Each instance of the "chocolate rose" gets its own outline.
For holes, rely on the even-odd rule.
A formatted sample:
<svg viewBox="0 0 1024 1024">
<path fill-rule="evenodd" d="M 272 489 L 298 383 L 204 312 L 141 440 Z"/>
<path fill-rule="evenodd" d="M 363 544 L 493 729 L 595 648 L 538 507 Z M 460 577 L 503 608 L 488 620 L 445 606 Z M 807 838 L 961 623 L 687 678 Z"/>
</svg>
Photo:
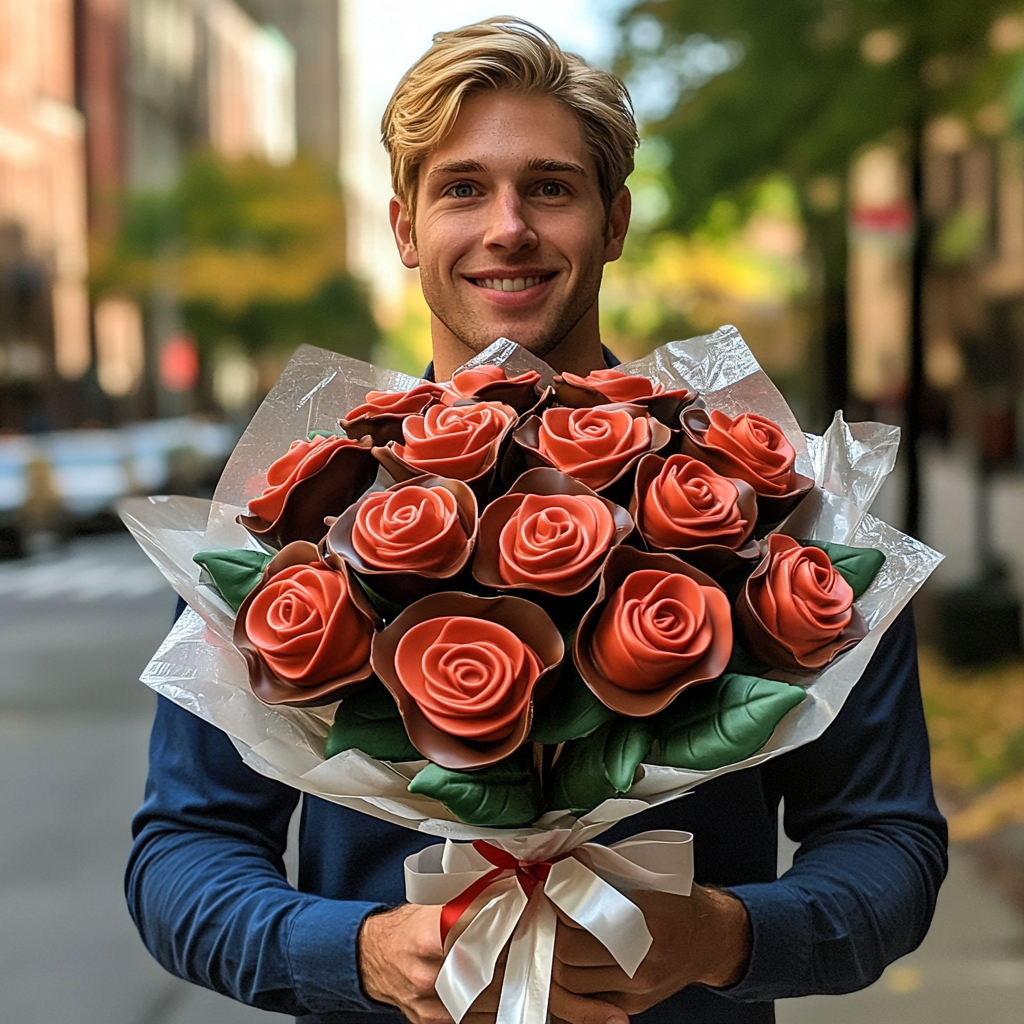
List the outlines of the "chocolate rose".
<svg viewBox="0 0 1024 1024">
<path fill-rule="evenodd" d="M 492 502 L 481 517 L 480 534 L 472 572 L 479 583 L 497 589 L 529 589 L 563 597 L 579 593 L 595 580 L 609 550 L 626 539 L 633 528 L 632 519 L 624 509 L 596 495 L 590 488 L 554 469 L 544 467 L 529 470 L 518 479 L 509 493 Z"/>
<path fill-rule="evenodd" d="M 663 710 L 687 687 L 720 677 L 730 659 L 733 637 L 729 601 L 722 589 L 710 577 L 669 554 L 648 554 L 624 547 L 613 550 L 603 571 L 598 599 L 585 615 L 575 637 L 574 656 L 580 674 L 597 697 L 614 712 L 633 717 L 645 717 Z"/>
<path fill-rule="evenodd" d="M 752 537 L 756 516 L 756 499 L 753 489 L 743 481 L 721 476 L 704 463 L 685 455 L 673 455 L 666 460 L 656 455 L 646 455 L 638 466 L 633 499 L 630 510 L 645 541 L 652 550 L 670 551 L 707 572 L 716 573 L 726 572 L 761 557 L 758 547 Z"/>
<path fill-rule="evenodd" d="M 403 392 L 370 391 L 366 394 L 364 403 L 348 412 L 339 422 L 348 435 L 353 438 L 371 436 L 375 445 L 382 446 L 391 441 L 401 442 L 403 438 L 402 424 L 406 416 L 423 413 L 430 404 L 439 400 L 445 392 L 440 385 L 427 382 Z"/>
<path fill-rule="evenodd" d="M 468 564 L 477 530 L 477 502 L 472 492 L 464 482 L 423 474 L 382 491 L 366 495 L 332 524 L 324 542 L 326 561 L 334 566 L 339 558 L 349 563 L 375 591 L 394 603 L 405 605 L 441 588 L 451 589 L 450 580 Z"/>
<path fill-rule="evenodd" d="M 843 651 L 859 642 L 867 633 L 866 623 L 853 605 L 854 597 L 852 587 L 832 565 L 826 553 L 820 548 L 800 545 L 794 538 L 773 533 L 767 540 L 767 554 L 750 577 L 736 601 L 737 624 L 742 638 L 754 656 L 776 667 L 799 671 L 821 669 Z"/>
<path fill-rule="evenodd" d="M 534 405 L 538 400 L 536 386 L 541 382 L 541 376 L 536 370 L 528 370 L 510 378 L 503 367 L 490 365 L 459 369 L 444 387 L 443 401 L 447 404 L 452 404 L 462 399 L 471 398 L 507 404 L 521 414 Z"/>
<path fill-rule="evenodd" d="M 583 377 L 567 372 L 554 377 L 554 389 L 559 403 L 574 408 L 582 408 L 611 403 L 631 403 L 639 405 L 660 421 L 670 427 L 677 427 L 679 411 L 696 398 L 696 393 L 686 389 L 666 390 L 660 382 L 656 384 L 646 377 L 625 373 L 616 369 L 598 369 Z"/>
<path fill-rule="evenodd" d="M 515 597 L 479 598 L 463 593 L 439 593 L 415 602 L 374 638 L 371 659 L 375 671 L 395 697 L 411 742 L 422 754 L 443 767 L 460 770 L 483 767 L 505 758 L 525 742 L 532 718 L 532 702 L 536 689 L 551 680 L 549 674 L 560 662 L 565 652 L 560 634 L 545 613 L 533 603 Z"/>
<path fill-rule="evenodd" d="M 316 546 L 304 540 L 287 545 L 268 564 L 261 583 L 248 595 L 237 613 L 233 640 L 247 662 L 252 690 L 264 703 L 302 705 L 325 704 L 337 699 L 342 691 L 367 679 L 371 672 L 369 661 L 371 638 L 380 620 L 343 567 L 340 571 L 321 562 Z"/>
<path fill-rule="evenodd" d="M 540 417 L 532 416 L 514 434 L 515 441 L 526 453 L 528 462 L 550 466 L 578 480 L 596 491 L 602 491 L 625 476 L 643 454 L 663 448 L 670 438 L 670 430 L 637 406 L 620 404 L 578 409 L 548 408 Z"/>
<path fill-rule="evenodd" d="M 795 451 L 778 424 L 767 418 L 753 413 L 744 413 L 732 418 L 717 410 L 710 412 L 699 406 L 692 406 L 681 413 L 683 432 L 682 451 L 705 462 L 722 475 L 743 480 L 752 486 L 758 497 L 759 518 L 764 523 L 777 523 L 810 491 L 814 481 L 797 473 L 794 467 Z"/>
<path fill-rule="evenodd" d="M 370 441 L 333 436 L 316 435 L 309 440 L 298 440 L 292 443 L 287 453 L 272 464 L 267 473 L 267 486 L 262 495 L 248 502 L 249 515 L 239 515 L 236 520 L 261 541 L 279 549 L 294 540 L 319 541 L 326 531 L 325 517 L 339 515 L 374 482 L 377 470 Z"/>
<path fill-rule="evenodd" d="M 405 443 L 374 449 L 374 454 L 395 479 L 402 480 L 425 472 L 484 486 L 484 479 L 495 467 L 504 439 L 516 421 L 516 412 L 510 407 L 499 403 L 478 402 L 470 404 L 452 406 L 434 405 L 423 416 L 408 416 L 404 425 Z"/>
</svg>

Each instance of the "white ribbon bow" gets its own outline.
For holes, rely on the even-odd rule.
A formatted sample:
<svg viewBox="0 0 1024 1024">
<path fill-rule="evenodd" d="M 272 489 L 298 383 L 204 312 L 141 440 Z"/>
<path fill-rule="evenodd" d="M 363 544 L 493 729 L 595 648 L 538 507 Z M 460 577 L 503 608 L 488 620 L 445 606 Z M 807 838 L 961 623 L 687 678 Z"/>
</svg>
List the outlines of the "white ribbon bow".
<svg viewBox="0 0 1024 1024">
<path fill-rule="evenodd" d="M 552 849 L 551 834 L 529 838 L 544 841 L 544 856 L 528 849 L 512 850 L 524 840 L 489 841 L 480 853 L 474 844 L 445 842 L 408 857 L 405 862 L 406 895 L 409 902 L 424 905 L 455 904 L 456 912 L 475 885 L 479 890 L 474 906 L 491 891 L 496 892 L 478 911 L 449 949 L 435 984 L 438 995 L 457 1024 L 491 982 L 500 952 L 511 939 L 495 1024 L 546 1024 L 557 921 L 555 906 L 602 942 L 629 978 L 634 975 L 653 942 L 641 910 L 617 889 L 611 879 L 627 887 L 690 895 L 693 873 L 692 834 L 676 831 L 650 831 L 608 847 L 582 841 L 587 835 L 569 834 Z"/>
</svg>

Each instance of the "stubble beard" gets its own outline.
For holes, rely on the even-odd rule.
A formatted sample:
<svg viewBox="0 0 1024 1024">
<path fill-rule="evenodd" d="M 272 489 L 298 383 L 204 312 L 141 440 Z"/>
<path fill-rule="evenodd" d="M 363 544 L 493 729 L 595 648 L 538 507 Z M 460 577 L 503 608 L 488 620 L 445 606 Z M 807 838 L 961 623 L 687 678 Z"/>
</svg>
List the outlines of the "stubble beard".
<svg viewBox="0 0 1024 1024">
<path fill-rule="evenodd" d="M 536 326 L 530 323 L 512 324 L 499 328 L 487 328 L 462 305 L 444 301 L 442 289 L 437 285 L 436 279 L 420 272 L 421 287 L 425 301 L 433 314 L 455 338 L 474 353 L 479 353 L 500 337 L 507 337 L 540 358 L 544 358 L 560 345 L 597 301 L 603 274 L 603 261 L 595 260 L 581 275 L 578 285 L 560 307 L 546 312 L 544 322 Z"/>
</svg>

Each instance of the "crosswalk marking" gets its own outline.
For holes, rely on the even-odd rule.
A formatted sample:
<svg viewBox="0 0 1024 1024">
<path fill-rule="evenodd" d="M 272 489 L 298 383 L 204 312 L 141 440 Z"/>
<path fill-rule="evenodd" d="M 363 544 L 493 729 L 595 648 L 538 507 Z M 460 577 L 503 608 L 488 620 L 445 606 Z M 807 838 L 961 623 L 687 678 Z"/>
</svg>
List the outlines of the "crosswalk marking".
<svg viewBox="0 0 1024 1024">
<path fill-rule="evenodd" d="M 125 558 L 125 552 L 115 550 L 108 554 L 80 553 L 26 562 L 0 563 L 0 599 L 12 599 L 22 601 L 50 601 L 57 600 L 84 602 L 106 599 L 130 600 L 145 597 L 167 588 L 168 584 L 154 565 L 138 561 L 135 551 Z"/>
</svg>

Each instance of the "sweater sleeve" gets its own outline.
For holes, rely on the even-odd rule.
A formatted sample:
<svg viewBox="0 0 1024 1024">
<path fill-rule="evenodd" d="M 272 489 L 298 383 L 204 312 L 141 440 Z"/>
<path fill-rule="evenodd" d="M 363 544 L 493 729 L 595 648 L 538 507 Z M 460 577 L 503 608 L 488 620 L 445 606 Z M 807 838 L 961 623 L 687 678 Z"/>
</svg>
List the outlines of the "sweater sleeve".
<svg viewBox="0 0 1024 1024">
<path fill-rule="evenodd" d="M 745 977 L 725 993 L 740 1000 L 765 1000 L 814 994 L 838 994 L 862 988 L 877 979 L 888 964 L 919 946 L 930 924 L 938 890 L 946 871 L 947 828 L 933 798 L 928 742 L 919 689 L 916 642 L 912 614 L 908 608 L 889 629 L 836 719 L 818 740 L 767 764 L 768 785 L 785 798 L 785 833 L 801 844 L 791 869 L 776 882 L 740 885 L 729 890 L 746 904 L 752 928 L 751 956 Z"/>
<path fill-rule="evenodd" d="M 133 823 L 134 840 L 125 881 L 129 909 L 148 950 L 167 969 L 180 977 L 265 1010 L 296 1015 L 345 1011 L 380 1011 L 363 993 L 357 967 L 357 936 L 361 922 L 379 904 L 340 901 L 298 892 L 286 881 L 283 859 L 289 821 L 298 800 L 298 791 L 262 776 L 246 766 L 224 733 L 160 696 L 151 739 L 149 772 L 144 803 Z"/>
</svg>

